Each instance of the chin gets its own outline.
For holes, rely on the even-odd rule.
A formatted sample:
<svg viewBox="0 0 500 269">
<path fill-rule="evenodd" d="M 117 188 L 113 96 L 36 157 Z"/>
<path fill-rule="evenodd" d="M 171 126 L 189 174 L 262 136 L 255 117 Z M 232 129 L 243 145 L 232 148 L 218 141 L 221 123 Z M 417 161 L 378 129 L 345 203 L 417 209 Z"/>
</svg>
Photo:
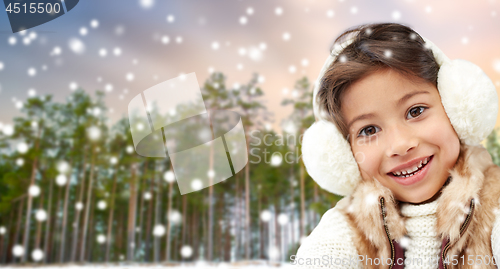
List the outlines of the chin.
<svg viewBox="0 0 500 269">
<path fill-rule="evenodd" d="M 413 204 L 415 204 L 424 202 L 430 200 L 436 195 L 437 191 L 435 192 L 431 192 L 433 193 L 426 192 L 422 194 L 417 194 L 413 193 L 413 195 L 405 195 L 405 197 L 396 197 L 396 200 L 403 202 L 415 203 Z"/>
</svg>

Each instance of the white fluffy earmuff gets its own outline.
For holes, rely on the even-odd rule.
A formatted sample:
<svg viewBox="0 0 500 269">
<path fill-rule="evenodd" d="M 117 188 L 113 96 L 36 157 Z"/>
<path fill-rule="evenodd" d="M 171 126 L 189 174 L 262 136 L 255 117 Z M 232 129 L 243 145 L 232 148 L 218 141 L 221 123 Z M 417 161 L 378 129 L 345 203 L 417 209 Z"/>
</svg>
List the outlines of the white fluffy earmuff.
<svg viewBox="0 0 500 269">
<path fill-rule="evenodd" d="M 431 49 L 436 60 L 440 67 L 438 74 L 438 89 L 444 109 L 455 131 L 462 142 L 469 145 L 477 145 L 489 135 L 495 126 L 498 112 L 498 98 L 495 86 L 486 74 L 476 65 L 470 62 L 458 59 L 450 60 L 440 49 L 427 39 L 424 38 L 426 48 Z M 302 144 L 302 157 L 308 173 L 322 188 L 332 193 L 344 196 L 351 194 L 361 180 L 361 175 L 350 146 L 348 142 L 337 128 L 335 124 L 327 120 L 326 113 L 317 103 L 317 95 L 321 85 L 321 81 L 326 71 L 343 49 L 352 43 L 352 38 L 339 45 L 336 45 L 323 66 L 314 86 L 313 99 L 313 109 L 317 121 L 304 133 Z"/>
</svg>

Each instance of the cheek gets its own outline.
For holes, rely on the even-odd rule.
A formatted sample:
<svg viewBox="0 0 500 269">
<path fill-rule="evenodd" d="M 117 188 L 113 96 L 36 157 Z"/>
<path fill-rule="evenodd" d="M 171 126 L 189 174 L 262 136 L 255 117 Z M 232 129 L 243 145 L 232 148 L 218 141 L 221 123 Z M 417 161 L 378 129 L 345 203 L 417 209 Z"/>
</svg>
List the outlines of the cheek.
<svg viewBox="0 0 500 269">
<path fill-rule="evenodd" d="M 428 141 L 433 141 L 433 143 L 442 148 L 453 150 L 459 150 L 459 141 L 458 137 L 444 111 L 443 111 L 433 119 L 427 121 L 428 125 L 421 129 L 423 131 L 421 135 L 426 137 Z"/>
<path fill-rule="evenodd" d="M 377 153 L 377 149 L 373 146 L 358 146 L 354 145 L 352 148 L 353 154 L 357 163 L 359 168 L 370 176 L 375 176 L 379 169 L 381 162 L 380 158 L 381 154 Z"/>
</svg>

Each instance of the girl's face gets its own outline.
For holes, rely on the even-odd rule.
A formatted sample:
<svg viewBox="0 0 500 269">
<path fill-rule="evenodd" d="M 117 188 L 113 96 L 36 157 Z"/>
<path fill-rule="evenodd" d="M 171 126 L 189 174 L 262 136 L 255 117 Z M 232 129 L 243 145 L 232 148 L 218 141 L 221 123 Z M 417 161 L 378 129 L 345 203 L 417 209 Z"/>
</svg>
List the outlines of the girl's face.
<svg viewBox="0 0 500 269">
<path fill-rule="evenodd" d="M 354 155 L 360 169 L 363 180 L 369 180 L 376 179 L 384 186 L 390 189 L 397 200 L 406 202 L 417 203 L 430 199 L 440 190 L 449 175 L 449 171 L 457 161 L 460 149 L 459 139 L 450 122 L 443 108 L 437 88 L 432 83 L 412 81 L 390 68 L 372 73 L 351 85 L 342 96 L 342 114 L 348 127 L 349 133 L 348 138 Z"/>
</svg>

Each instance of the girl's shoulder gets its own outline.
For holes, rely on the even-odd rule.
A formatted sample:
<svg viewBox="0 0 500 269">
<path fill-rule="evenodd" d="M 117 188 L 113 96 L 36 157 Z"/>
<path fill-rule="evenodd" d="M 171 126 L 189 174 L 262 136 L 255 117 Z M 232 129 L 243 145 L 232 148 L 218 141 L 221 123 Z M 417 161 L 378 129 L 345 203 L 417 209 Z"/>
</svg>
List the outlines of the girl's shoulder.
<svg viewBox="0 0 500 269">
<path fill-rule="evenodd" d="M 295 256 L 291 257 L 292 264 L 299 265 L 299 268 L 315 268 L 319 267 L 336 268 L 362 268 L 360 264 L 354 262 L 358 255 L 353 240 L 353 236 L 354 232 L 345 216 L 340 209 L 342 206 L 342 201 L 339 201 L 338 205 L 324 213 L 319 223 L 314 229 L 309 236 L 304 239 Z"/>
</svg>

